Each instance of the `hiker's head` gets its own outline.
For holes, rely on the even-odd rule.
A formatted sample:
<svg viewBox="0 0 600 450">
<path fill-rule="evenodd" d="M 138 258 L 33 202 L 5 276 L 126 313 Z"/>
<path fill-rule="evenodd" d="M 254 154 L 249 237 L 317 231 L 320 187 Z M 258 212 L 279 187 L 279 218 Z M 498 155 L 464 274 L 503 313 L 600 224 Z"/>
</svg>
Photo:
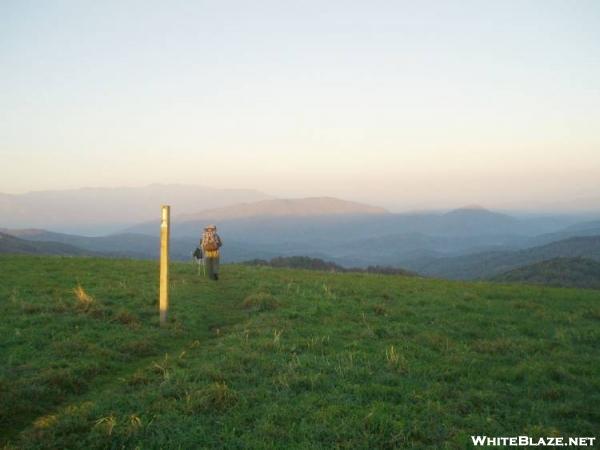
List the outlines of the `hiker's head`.
<svg viewBox="0 0 600 450">
<path fill-rule="evenodd" d="M 204 229 L 207 231 L 216 231 L 217 229 L 218 228 L 214 225 L 209 225 Z"/>
</svg>

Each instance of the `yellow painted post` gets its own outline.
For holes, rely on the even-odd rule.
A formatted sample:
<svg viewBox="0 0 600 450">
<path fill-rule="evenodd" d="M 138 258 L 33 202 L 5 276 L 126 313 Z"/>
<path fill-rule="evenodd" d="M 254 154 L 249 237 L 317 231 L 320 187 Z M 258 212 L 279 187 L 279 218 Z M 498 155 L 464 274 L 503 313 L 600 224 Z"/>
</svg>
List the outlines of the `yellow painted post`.
<svg viewBox="0 0 600 450">
<path fill-rule="evenodd" d="M 170 206 L 163 204 L 162 209 L 161 223 L 160 227 L 161 231 L 160 254 L 160 280 L 159 297 L 160 323 L 163 326 L 166 322 L 169 303 L 168 294 L 168 285 L 169 281 L 168 277 L 169 263 L 170 211 Z"/>
</svg>

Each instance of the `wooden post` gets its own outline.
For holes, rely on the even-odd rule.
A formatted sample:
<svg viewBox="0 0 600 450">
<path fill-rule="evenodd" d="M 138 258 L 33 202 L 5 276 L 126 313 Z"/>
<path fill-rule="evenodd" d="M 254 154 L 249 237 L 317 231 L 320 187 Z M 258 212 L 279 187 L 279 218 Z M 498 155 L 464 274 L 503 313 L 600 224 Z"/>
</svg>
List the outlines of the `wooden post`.
<svg viewBox="0 0 600 450">
<path fill-rule="evenodd" d="M 160 250 L 160 279 L 159 298 L 160 320 L 160 324 L 163 325 L 166 323 L 168 307 L 169 306 L 168 291 L 169 278 L 168 274 L 169 266 L 169 251 L 170 217 L 170 206 L 166 205 L 162 205 L 162 212 L 160 230 L 161 235 Z"/>
</svg>

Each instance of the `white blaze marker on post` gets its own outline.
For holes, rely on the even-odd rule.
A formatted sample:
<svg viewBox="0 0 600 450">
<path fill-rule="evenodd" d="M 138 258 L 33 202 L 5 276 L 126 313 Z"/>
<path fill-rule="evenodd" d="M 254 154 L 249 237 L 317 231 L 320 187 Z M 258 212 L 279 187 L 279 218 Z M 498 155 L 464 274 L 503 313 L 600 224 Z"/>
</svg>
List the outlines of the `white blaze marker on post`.
<svg viewBox="0 0 600 450">
<path fill-rule="evenodd" d="M 162 209 L 161 223 L 160 228 L 161 232 L 160 255 L 160 278 L 159 297 L 160 323 L 163 326 L 166 322 L 169 303 L 168 294 L 169 249 L 170 219 L 170 206 L 163 204 Z"/>
</svg>

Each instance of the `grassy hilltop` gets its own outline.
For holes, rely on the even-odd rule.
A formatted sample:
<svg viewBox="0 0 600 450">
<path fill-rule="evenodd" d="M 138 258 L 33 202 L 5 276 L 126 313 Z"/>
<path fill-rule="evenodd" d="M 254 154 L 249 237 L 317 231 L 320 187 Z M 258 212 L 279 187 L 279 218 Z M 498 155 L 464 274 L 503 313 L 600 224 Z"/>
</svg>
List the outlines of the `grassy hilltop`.
<svg viewBox="0 0 600 450">
<path fill-rule="evenodd" d="M 156 262 L 62 257 L 4 256 L 0 258 L 0 447 L 11 448 L 363 448 L 470 448 L 470 435 L 599 436 L 600 416 L 600 295 L 597 291 L 441 281 L 421 278 L 349 273 L 326 273 L 263 267 L 225 266 L 218 284 L 197 276 L 193 265 L 173 264 L 170 324 L 160 329 L 156 304 L 158 267 Z"/>
</svg>

